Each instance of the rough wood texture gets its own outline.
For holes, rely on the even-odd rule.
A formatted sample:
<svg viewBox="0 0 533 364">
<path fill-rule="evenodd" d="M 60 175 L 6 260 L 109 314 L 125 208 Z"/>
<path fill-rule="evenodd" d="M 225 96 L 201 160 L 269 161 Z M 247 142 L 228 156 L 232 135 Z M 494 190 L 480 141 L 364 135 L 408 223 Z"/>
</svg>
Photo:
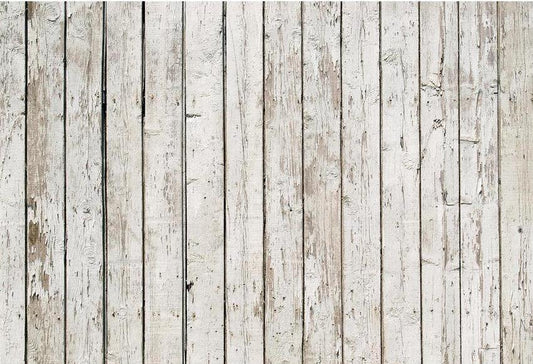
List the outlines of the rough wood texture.
<svg viewBox="0 0 533 364">
<path fill-rule="evenodd" d="M 379 3 L 357 3 L 342 3 L 342 174 L 342 202 L 343 308 L 343 350 L 345 363 L 355 363 L 376 364 L 381 363 L 381 340 L 380 251 L 381 242 L 380 221 L 380 85 L 379 62 Z"/>
<path fill-rule="evenodd" d="M 28 3 L 27 24 L 28 37 L 27 42 L 28 57 L 27 82 L 27 188 L 26 196 L 27 212 L 27 324 L 27 359 L 29 363 L 52 364 L 64 362 L 64 250 L 65 226 L 64 211 L 65 175 L 64 165 L 64 32 L 65 22 L 64 3 Z"/>
<path fill-rule="evenodd" d="M 263 358 L 263 106 L 263 51 L 262 47 L 263 33 L 263 5 L 259 3 L 247 3 L 229 2 L 226 11 L 227 66 L 226 75 L 226 254 L 226 363 L 263 363 Z"/>
<path fill-rule="evenodd" d="M 267 2 L 265 6 L 264 64 L 265 68 L 264 90 L 265 104 L 265 153 L 264 157 L 265 175 L 265 354 L 267 363 L 295 363 L 302 361 L 303 299 L 303 256 L 302 145 L 302 92 L 301 5 L 297 3 Z"/>
<path fill-rule="evenodd" d="M 0 321 L 2 325 L 0 336 L 0 357 L 8 363 L 19 364 L 24 363 L 25 329 L 25 209 L 25 97 L 25 3 L 2 2 L 0 6 L 0 60 L 1 64 L 0 75 Z"/>
<path fill-rule="evenodd" d="M 418 3 L 383 3 L 381 28 L 382 50 L 381 58 L 382 70 L 382 208 L 383 302 L 383 363 L 415 363 L 421 360 L 420 330 L 421 326 L 419 251 L 420 247 L 419 182 L 419 120 L 418 109 L 419 105 L 418 72 Z"/>
<path fill-rule="evenodd" d="M 106 3 L 107 55 L 107 128 L 106 133 L 107 147 L 106 160 L 107 236 L 107 289 L 106 306 L 107 328 L 106 336 L 107 348 L 106 357 L 109 364 L 131 364 L 142 363 L 143 329 L 143 272 L 142 179 L 142 117 L 141 113 L 142 97 L 142 10 L 140 2 Z"/>
<path fill-rule="evenodd" d="M 187 244 L 187 361 L 193 363 L 215 363 L 224 361 L 224 285 L 225 281 L 224 266 L 224 178 L 225 167 L 224 148 L 223 102 L 224 98 L 223 81 L 223 3 L 206 2 L 186 3 L 185 44 L 186 111 Z"/>
<path fill-rule="evenodd" d="M 533 362 L 533 226 L 533 184 L 532 180 L 533 164 L 533 105 L 531 98 L 533 91 L 533 3 L 501 3 L 499 7 L 499 36 L 500 108 L 500 149 L 501 171 L 500 203 L 501 211 L 501 263 L 502 273 L 501 300 L 503 355 L 503 362 L 507 364 L 523 364 Z"/>
<path fill-rule="evenodd" d="M 145 363 L 180 363 L 182 358 L 182 295 L 183 291 L 182 238 L 182 204 L 183 200 L 182 177 L 182 33 L 182 3 L 146 3 L 145 65 L 146 75 L 145 97 L 146 107 L 144 126 L 144 145 L 145 233 Z"/>
<path fill-rule="evenodd" d="M 499 263 L 498 200 L 498 133 L 497 110 L 497 26 L 496 3 L 461 3 L 459 8 L 460 96 L 460 189 L 461 215 L 461 298 L 462 360 L 463 364 L 478 363 L 500 363 L 499 329 Z"/>
<path fill-rule="evenodd" d="M 66 98 L 67 102 L 66 117 L 66 142 L 66 233 L 67 241 L 66 264 L 66 363 L 97 364 L 103 362 L 103 216 L 102 189 L 102 121 L 101 108 L 103 17 L 103 5 L 99 3 L 76 3 L 67 4 Z"/>
<path fill-rule="evenodd" d="M 458 131 L 458 3 L 434 3 L 420 3 L 420 98 L 421 172 L 421 228 L 422 244 L 421 248 L 422 300 L 422 349 L 424 361 L 430 363 L 460 364 L 460 334 L 459 217 L 459 167 L 458 154 L 459 150 Z"/>
<path fill-rule="evenodd" d="M 317 3 L 303 3 L 303 100 L 304 196 L 304 301 L 304 362 L 326 363 L 342 363 L 342 354 L 341 239 L 341 174 L 340 151 L 341 104 L 340 53 L 340 3 Z"/>
</svg>

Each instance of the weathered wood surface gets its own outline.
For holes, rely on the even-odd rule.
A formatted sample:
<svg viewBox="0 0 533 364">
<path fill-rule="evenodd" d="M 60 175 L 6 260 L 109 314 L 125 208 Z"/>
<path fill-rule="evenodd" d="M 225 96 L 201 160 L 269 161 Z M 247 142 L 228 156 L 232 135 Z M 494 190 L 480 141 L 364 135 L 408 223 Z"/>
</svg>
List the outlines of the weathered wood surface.
<svg viewBox="0 0 533 364">
<path fill-rule="evenodd" d="M 342 363 L 342 343 L 341 252 L 341 175 L 340 148 L 341 108 L 340 47 L 340 3 L 317 3 L 302 3 L 303 43 L 303 156 L 304 237 L 304 333 L 303 362 L 318 363 Z"/>
<path fill-rule="evenodd" d="M 223 3 L 205 2 L 185 4 L 185 79 L 186 101 L 185 108 L 186 136 L 186 169 L 187 247 L 187 361 L 191 363 L 220 363 L 224 361 L 225 290 L 224 199 L 225 171 L 223 61 Z"/>
<path fill-rule="evenodd" d="M 0 321 L 2 328 L 0 335 L 0 357 L 7 362 L 15 364 L 24 363 L 25 331 L 25 232 L 25 81 L 25 4 L 5 2 L 0 4 L 0 174 Z"/>
<path fill-rule="evenodd" d="M 533 104 L 531 99 L 533 91 L 533 5 L 529 3 L 503 3 L 499 5 L 499 36 L 500 110 L 500 145 L 501 181 L 500 194 L 501 222 L 501 300 L 503 356 L 503 363 L 522 364 L 533 362 L 533 209 L 533 186 L 532 182 L 533 164 Z"/>
<path fill-rule="evenodd" d="M 342 132 L 341 136 L 342 148 L 342 261 L 343 329 L 343 350 L 345 363 L 381 363 L 381 303 L 380 284 L 381 280 L 380 183 L 380 75 L 379 58 L 380 52 L 379 3 L 342 3 Z"/>
<path fill-rule="evenodd" d="M 140 2 L 107 3 L 106 6 L 106 104 L 106 230 L 107 234 L 106 249 L 107 262 L 106 273 L 106 357 L 108 363 L 125 364 L 143 363 L 143 219 L 143 175 L 142 171 L 143 141 L 142 132 L 142 9 Z"/>
<path fill-rule="evenodd" d="M 53 364 L 64 361 L 65 295 L 65 269 L 64 258 L 65 236 L 65 163 L 64 136 L 64 53 L 65 9 L 64 3 L 27 3 L 27 87 L 26 154 L 27 256 L 27 281 L 26 356 L 29 363 Z"/>
<path fill-rule="evenodd" d="M 248 3 L 228 2 L 226 10 L 226 133 L 225 137 L 226 153 L 226 314 L 226 363 L 263 363 L 263 180 L 263 54 L 262 43 L 263 5 L 259 3 Z"/>
<path fill-rule="evenodd" d="M 429 363 L 460 363 L 460 297 L 459 254 L 460 250 L 459 229 L 459 162 L 458 61 L 458 3 L 434 3 L 420 3 L 420 115 L 421 181 L 421 236 L 422 312 L 422 352 L 424 360 Z"/>
<path fill-rule="evenodd" d="M 0 275 L 0 361 L 19 363 L 407 363 L 524 364 L 533 361 L 532 222 L 531 150 L 533 63 L 532 5 L 527 3 L 208 3 L 5 3 L 0 3 Z"/>
<path fill-rule="evenodd" d="M 460 154 L 461 252 L 461 321 L 462 363 L 500 363 L 499 288 L 500 284 L 499 263 L 498 148 L 497 79 L 497 5 L 493 3 L 461 3 L 459 9 L 459 62 Z"/>
<path fill-rule="evenodd" d="M 303 305 L 303 193 L 302 179 L 303 175 L 302 124 L 302 33 L 301 4 L 295 3 L 265 2 L 264 69 L 264 128 L 265 228 L 265 363 L 297 363 L 302 361 Z"/>
<path fill-rule="evenodd" d="M 383 264 L 382 283 L 383 297 L 382 301 L 383 363 L 416 363 L 421 361 L 420 255 L 420 197 L 419 110 L 418 7 L 417 3 L 381 3 L 381 36 L 382 100 L 381 167 L 382 189 L 382 254 Z"/>
<path fill-rule="evenodd" d="M 67 23 L 66 76 L 65 85 L 66 95 L 65 147 L 66 159 L 66 237 L 67 241 L 66 260 L 66 363 L 103 363 L 103 290 L 104 258 L 103 247 L 102 144 L 102 114 L 101 106 L 103 19 L 103 5 L 99 3 L 76 3 L 67 3 L 66 14 Z"/>
<path fill-rule="evenodd" d="M 144 153 L 143 163 L 145 204 L 144 209 L 144 221 L 145 317 L 145 363 L 178 363 L 182 357 L 183 288 L 182 215 L 183 192 L 182 181 L 182 141 L 183 137 L 182 92 L 182 36 L 183 32 L 182 17 L 182 3 L 145 3 L 145 84 Z"/>
</svg>

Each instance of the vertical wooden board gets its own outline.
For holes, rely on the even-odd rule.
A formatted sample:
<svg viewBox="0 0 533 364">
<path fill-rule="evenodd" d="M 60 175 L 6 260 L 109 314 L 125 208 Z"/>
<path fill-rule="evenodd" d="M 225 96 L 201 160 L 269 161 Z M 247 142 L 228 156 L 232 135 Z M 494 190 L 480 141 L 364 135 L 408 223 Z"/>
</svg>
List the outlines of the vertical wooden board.
<svg viewBox="0 0 533 364">
<path fill-rule="evenodd" d="M 226 76 L 226 212 L 226 346 L 228 363 L 263 363 L 263 113 L 263 29 L 263 7 L 261 3 L 228 2 L 226 12 L 227 65 Z"/>
<path fill-rule="evenodd" d="M 56 363 L 64 361 L 64 231 L 65 227 L 64 212 L 64 73 L 64 36 L 65 16 L 63 3 L 28 3 L 27 26 L 28 35 L 27 104 L 27 221 L 27 273 L 28 277 L 27 336 L 27 358 L 29 363 Z"/>
<path fill-rule="evenodd" d="M 341 235 L 341 173 L 340 150 L 341 104 L 340 52 L 340 19 L 341 15 L 339 2 L 323 3 L 303 3 L 303 89 L 304 187 L 304 293 L 304 339 L 303 358 L 304 362 L 316 362 L 341 363 L 342 359 Z"/>
<path fill-rule="evenodd" d="M 3 328 L 0 336 L 0 357 L 7 362 L 17 364 L 24 362 L 25 330 L 25 251 L 25 207 L 24 203 L 25 185 L 25 83 L 25 4 L 4 2 L 0 4 L 0 61 L 2 65 L 0 72 L 0 214 L 0 319 Z"/>
<path fill-rule="evenodd" d="M 107 68 L 106 173 L 107 223 L 106 312 L 107 323 L 106 336 L 106 355 L 108 363 L 134 364 L 142 362 L 143 328 L 143 276 L 142 181 L 142 45 L 142 8 L 140 2 L 106 3 L 107 55 Z"/>
<path fill-rule="evenodd" d="M 145 210 L 145 356 L 145 363 L 180 363 L 182 358 L 182 297 L 183 285 L 182 262 L 182 128 L 182 3 L 146 3 L 146 16 L 145 67 L 146 71 L 144 136 Z"/>
<path fill-rule="evenodd" d="M 497 110 L 497 32 L 496 3 L 461 3 L 459 10 L 460 37 L 459 41 L 460 73 L 460 192 L 461 214 L 461 312 L 462 340 L 462 362 L 466 364 L 475 363 L 500 363 L 499 326 L 499 268 L 498 195 L 498 133 Z"/>
<path fill-rule="evenodd" d="M 224 362 L 224 297 L 224 163 L 223 52 L 223 3 L 204 2 L 186 4 L 185 42 L 186 114 L 186 167 L 187 191 L 187 361 L 193 363 L 200 362 L 205 363 Z"/>
<path fill-rule="evenodd" d="M 418 34 L 418 3 L 383 3 L 381 28 L 382 46 L 381 62 L 382 67 L 382 219 L 383 275 L 382 279 L 383 299 L 383 363 L 416 363 L 421 361 L 420 266 L 419 251 L 420 247 L 419 180 L 419 145 Z"/>
<path fill-rule="evenodd" d="M 101 97 L 102 73 L 103 5 L 99 3 L 67 3 L 66 66 L 66 160 L 66 233 L 67 241 L 66 264 L 66 363 L 101 363 L 103 359 L 103 229 L 102 170 L 102 128 Z"/>
<path fill-rule="evenodd" d="M 303 264 L 302 137 L 302 92 L 301 5 L 297 3 L 266 2 L 264 12 L 265 19 L 264 50 L 265 83 L 264 88 L 265 115 L 264 126 L 265 146 L 264 150 L 265 182 L 265 357 L 267 363 L 300 363 L 302 359 L 303 303 Z"/>
<path fill-rule="evenodd" d="M 500 131 L 501 185 L 500 189 L 501 219 L 501 250 L 502 288 L 501 295 L 503 355 L 503 363 L 522 364 L 533 362 L 533 234 L 533 193 L 532 175 L 533 167 L 533 126 L 532 122 L 533 106 L 531 99 L 533 88 L 533 5 L 529 3 L 500 3 L 499 8 L 499 36 L 500 108 Z"/>
<path fill-rule="evenodd" d="M 460 363 L 460 309 L 459 258 L 460 245 L 459 234 L 459 171 L 458 154 L 459 150 L 458 131 L 458 3 L 435 3 L 420 3 L 420 77 L 421 181 L 421 240 L 422 308 L 422 349 L 424 361 L 431 363 Z"/>
<path fill-rule="evenodd" d="M 353 3 L 342 3 L 342 179 L 342 247 L 343 263 L 342 267 L 343 281 L 343 350 L 345 363 L 361 363 L 374 364 L 381 363 L 381 323 L 380 268 L 381 264 L 380 199 L 380 88 L 379 61 L 379 3 Z"/>
</svg>

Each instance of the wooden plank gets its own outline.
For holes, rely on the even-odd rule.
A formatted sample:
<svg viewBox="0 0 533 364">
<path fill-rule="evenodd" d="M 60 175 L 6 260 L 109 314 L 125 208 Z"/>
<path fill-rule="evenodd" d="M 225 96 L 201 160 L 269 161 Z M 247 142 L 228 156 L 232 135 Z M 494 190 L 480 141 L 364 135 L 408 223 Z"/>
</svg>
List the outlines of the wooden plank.
<svg viewBox="0 0 533 364">
<path fill-rule="evenodd" d="M 381 264 L 380 199 L 380 85 L 379 62 L 379 4 L 366 2 L 356 3 L 342 3 L 342 184 L 343 194 L 342 198 L 343 312 L 343 347 L 345 363 L 357 363 L 376 364 L 381 363 L 381 321 L 380 268 Z"/>
<path fill-rule="evenodd" d="M 66 117 L 66 234 L 67 238 L 66 267 L 66 363 L 103 363 L 103 211 L 102 188 L 102 115 L 101 110 L 103 15 L 103 5 L 99 3 L 72 3 L 67 4 L 66 95 L 67 104 Z"/>
<path fill-rule="evenodd" d="M 106 4 L 107 54 L 107 129 L 106 134 L 107 146 L 106 159 L 107 237 L 106 298 L 107 304 L 106 357 L 108 363 L 142 363 L 143 329 L 143 279 L 142 176 L 142 90 L 142 10 L 140 2 L 124 2 Z"/>
<path fill-rule="evenodd" d="M 381 28 L 382 46 L 381 62 L 382 66 L 382 220 L 383 274 L 382 278 L 383 300 L 383 363 L 416 363 L 421 361 L 421 353 L 420 330 L 421 326 L 420 287 L 419 183 L 419 148 L 418 29 L 418 4 L 406 3 L 383 3 Z"/>
<path fill-rule="evenodd" d="M 226 12 L 227 65 L 226 74 L 226 219 L 226 292 L 227 297 L 226 310 L 226 362 L 231 363 L 263 363 L 263 113 L 263 29 L 263 7 L 261 3 L 228 2 Z"/>
<path fill-rule="evenodd" d="M 3 328 L 0 336 L 0 357 L 7 362 L 17 364 L 24 363 L 25 339 L 25 273 L 25 206 L 24 202 L 25 190 L 25 48 L 25 3 L 1 2 L 0 7 L 0 58 L 2 66 L 0 73 L 0 215 L 0 319 Z"/>
<path fill-rule="evenodd" d="M 422 244 L 421 248 L 422 300 L 422 349 L 424 361 L 431 363 L 460 363 L 460 313 L 459 254 L 460 250 L 459 229 L 459 165 L 458 156 L 459 146 L 458 135 L 458 7 L 457 3 L 435 3 L 420 3 L 420 73 L 421 93 L 420 107 L 421 161 L 421 228 Z"/>
<path fill-rule="evenodd" d="M 186 4 L 185 44 L 186 88 L 186 161 L 187 197 L 187 362 L 198 363 L 224 362 L 224 275 L 224 149 L 223 100 L 223 3 L 199 2 Z"/>
<path fill-rule="evenodd" d="M 303 266 L 302 135 L 302 107 L 301 102 L 302 92 L 301 5 L 297 3 L 266 2 L 264 6 L 265 18 L 264 53 L 265 77 L 264 81 L 265 125 L 264 171 L 265 175 L 265 349 L 265 358 L 267 363 L 297 363 L 302 361 L 303 301 Z"/>
<path fill-rule="evenodd" d="M 64 209 L 64 195 L 65 191 L 64 172 L 64 36 L 65 16 L 63 3 L 28 3 L 27 26 L 28 37 L 27 102 L 27 221 L 27 278 L 28 282 L 27 331 L 27 359 L 29 363 L 56 363 L 64 361 L 64 235 L 65 230 Z"/>
<path fill-rule="evenodd" d="M 459 8 L 460 100 L 460 189 L 461 215 L 461 315 L 462 337 L 462 362 L 466 364 L 475 363 L 500 363 L 499 328 L 499 243 L 498 220 L 498 147 L 497 98 L 497 24 L 495 3 L 461 3 Z"/>
<path fill-rule="evenodd" d="M 340 2 L 322 3 L 303 3 L 303 101 L 304 123 L 303 129 L 304 147 L 304 255 L 305 259 L 304 270 L 304 362 L 318 362 L 338 363 L 342 362 L 342 329 L 341 264 L 341 173 L 340 150 L 341 103 L 340 54 Z"/>
<path fill-rule="evenodd" d="M 182 243 L 182 203 L 183 199 L 182 176 L 182 3 L 146 3 L 146 14 L 145 67 L 146 71 L 144 136 L 145 212 L 145 363 L 179 363 L 182 357 L 182 295 L 183 288 Z"/>
<path fill-rule="evenodd" d="M 503 363 L 522 364 L 533 362 L 533 212 L 533 185 L 532 181 L 533 161 L 533 126 L 531 117 L 533 110 L 531 99 L 533 86 L 533 3 L 499 3 L 499 40 L 500 104 L 500 130 L 501 184 L 500 188 L 501 220 L 501 254 L 502 284 L 501 299 L 502 307 Z"/>
</svg>

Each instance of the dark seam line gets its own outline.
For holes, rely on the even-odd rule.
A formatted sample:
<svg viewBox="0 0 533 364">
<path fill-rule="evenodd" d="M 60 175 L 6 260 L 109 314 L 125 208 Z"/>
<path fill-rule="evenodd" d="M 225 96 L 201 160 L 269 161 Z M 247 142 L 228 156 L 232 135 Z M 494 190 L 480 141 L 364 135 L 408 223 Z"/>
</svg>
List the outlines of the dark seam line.
<svg viewBox="0 0 533 364">
<path fill-rule="evenodd" d="M 501 102 L 500 75 L 501 77 L 500 60 L 501 43 L 500 35 L 500 11 L 499 2 L 496 2 L 496 15 L 497 37 L 497 48 L 496 52 L 497 64 L 497 138 L 497 147 L 498 185 L 498 240 L 499 258 L 498 262 L 499 266 L 499 336 L 500 363 L 503 363 L 503 329 L 502 306 L 502 250 L 501 227 Z"/>
<path fill-rule="evenodd" d="M 101 180 L 102 190 L 101 194 L 102 206 L 102 228 L 103 268 L 103 288 L 103 300 L 102 321 L 103 325 L 102 338 L 102 347 L 103 363 L 105 364 L 107 360 L 106 356 L 107 344 L 106 338 L 107 326 L 107 202 L 106 198 L 107 190 L 107 143 L 106 120 L 107 116 L 106 111 L 106 106 L 107 102 L 106 97 L 106 57 L 107 53 L 106 48 L 107 41 L 106 32 L 106 3 L 102 1 L 102 40 L 101 79 L 101 159 L 102 163 L 101 170 L 102 175 Z"/>
<path fill-rule="evenodd" d="M 145 355 L 146 347 L 145 342 L 146 336 L 145 332 L 146 326 L 146 292 L 145 267 L 146 263 L 145 240 L 145 148 L 144 139 L 145 117 L 145 2 L 143 1 L 141 5 L 141 201 L 142 208 L 141 213 L 142 224 L 141 222 L 142 244 L 142 318 L 141 327 L 142 325 L 141 362 L 145 363 Z"/>
<path fill-rule="evenodd" d="M 343 232 L 344 224 L 343 196 L 344 190 L 343 179 L 344 181 L 343 164 L 343 128 L 344 124 L 343 101 L 343 4 L 341 0 L 340 5 L 340 29 L 339 33 L 340 35 L 339 42 L 340 73 L 339 75 L 340 81 L 340 110 L 339 145 L 340 186 L 340 199 L 339 203 L 340 211 L 340 242 L 341 246 L 340 253 L 340 292 L 341 334 L 341 362 L 344 363 L 344 236 Z"/>
<path fill-rule="evenodd" d="M 420 320 L 419 324 L 420 330 L 420 352 L 421 364 L 424 362 L 423 357 L 423 303 L 422 288 L 423 284 L 422 275 L 422 159 L 421 136 L 421 60 L 420 49 L 421 49 L 420 22 L 421 18 L 420 1 L 417 5 L 418 17 L 418 60 L 418 97 L 417 101 L 418 121 L 418 154 L 419 158 L 418 165 L 418 206 L 419 230 L 418 234 L 419 242 L 418 240 L 419 258 L 419 298 Z"/>
<path fill-rule="evenodd" d="M 27 181 L 28 170 L 27 151 L 27 140 L 28 132 L 27 128 L 28 118 L 28 3 L 26 1 L 24 11 L 24 36 L 25 58 L 24 93 L 25 97 L 24 102 L 24 145 L 25 143 L 24 152 L 24 217 L 25 221 L 24 236 L 24 253 L 25 257 L 24 264 L 24 270 L 25 274 L 24 281 L 24 357 L 24 362 L 28 363 L 28 295 L 29 291 L 28 282 L 28 204 Z"/>
<path fill-rule="evenodd" d="M 226 3 L 225 0 L 222 4 L 222 79 L 222 117 L 223 121 L 222 129 L 223 159 L 223 347 L 224 363 L 227 363 L 227 306 L 227 294 L 226 281 L 227 283 L 226 260 L 227 255 L 226 246 L 227 241 L 226 224 L 226 165 L 227 161 L 226 152 L 226 81 L 226 59 L 227 55 L 226 38 Z"/>
<path fill-rule="evenodd" d="M 182 1 L 182 22 L 181 35 L 182 39 L 181 50 L 181 83 L 181 109 L 182 113 L 181 118 L 182 125 L 181 126 L 181 157 L 182 189 L 181 193 L 182 203 L 182 291 L 182 362 L 186 364 L 187 360 L 187 274 L 187 174 L 186 151 L 186 63 L 186 45 L 185 38 L 186 16 L 186 3 Z"/>
<path fill-rule="evenodd" d="M 266 235 L 266 208 L 265 204 L 266 196 L 265 155 L 265 149 L 266 145 L 265 140 L 265 3 L 263 0 L 262 5 L 262 184 L 263 182 L 262 189 L 262 221 L 263 225 L 262 236 L 262 245 L 263 256 L 262 269 L 263 275 L 262 279 L 263 283 L 262 302 L 263 307 L 262 318 L 262 336 L 263 345 L 262 349 L 263 353 L 263 364 L 266 363 L 266 241 L 265 243 Z"/>
<path fill-rule="evenodd" d="M 384 329 L 383 320 L 384 316 L 383 309 L 383 220 L 383 179 L 382 175 L 383 167 L 382 163 L 383 113 L 383 104 L 382 100 L 383 96 L 382 67 L 382 3 L 379 1 L 378 6 L 379 14 L 378 18 L 379 26 L 379 63 L 378 67 L 379 71 L 379 101 L 380 105 L 379 120 L 379 187 L 380 193 L 379 197 L 380 201 L 380 213 L 379 217 L 380 231 L 380 360 L 381 364 L 384 364 Z"/>
<path fill-rule="evenodd" d="M 63 17 L 64 21 L 63 32 L 63 176 L 64 180 L 63 191 L 63 219 L 64 223 L 63 238 L 63 287 L 64 291 L 63 300 L 63 360 L 65 364 L 67 363 L 67 304 L 68 300 L 67 293 L 67 214 L 67 149 L 67 141 L 66 143 L 67 135 L 67 102 L 66 98 L 67 84 L 67 56 L 66 52 L 67 46 L 67 4 L 66 0 L 63 4 Z"/>
<path fill-rule="evenodd" d="M 302 210 L 302 257 L 302 315 L 301 319 L 302 323 L 301 356 L 302 364 L 304 363 L 305 347 L 305 254 L 305 178 L 304 142 L 304 135 L 305 131 L 304 124 L 304 43 L 303 39 L 304 35 L 304 2 L 300 2 L 300 24 L 301 28 L 300 41 L 300 62 L 301 96 L 301 165 L 301 188 Z"/>
<path fill-rule="evenodd" d="M 461 107 L 460 62 L 460 15 L 459 2 L 456 3 L 457 15 L 457 83 L 458 91 L 457 89 L 458 97 L 457 113 L 458 119 L 457 137 L 458 159 L 458 223 L 459 245 L 458 249 L 459 255 L 459 362 L 462 363 L 462 246 L 461 201 L 461 138 Z"/>
</svg>

